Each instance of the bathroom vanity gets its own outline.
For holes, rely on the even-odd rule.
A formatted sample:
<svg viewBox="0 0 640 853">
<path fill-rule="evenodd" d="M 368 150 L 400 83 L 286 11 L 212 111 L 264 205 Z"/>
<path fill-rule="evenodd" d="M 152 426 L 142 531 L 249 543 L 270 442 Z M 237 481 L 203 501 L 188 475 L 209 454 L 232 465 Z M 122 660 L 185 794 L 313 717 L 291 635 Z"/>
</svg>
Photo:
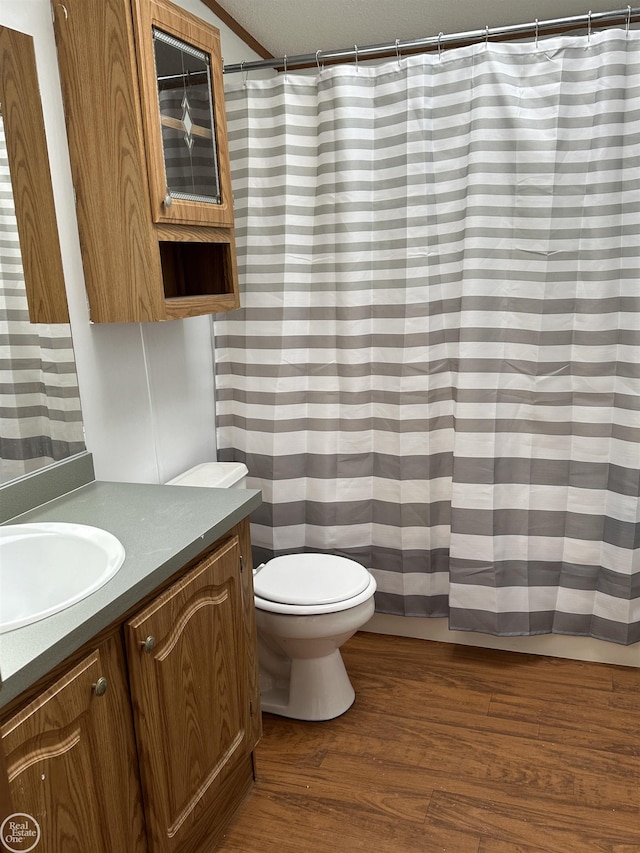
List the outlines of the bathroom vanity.
<svg viewBox="0 0 640 853">
<path fill-rule="evenodd" d="M 70 849 L 109 853 L 126 850 L 138 853 L 192 853 L 213 850 L 233 812 L 250 789 L 253 781 L 253 751 L 261 734 L 251 553 L 248 514 L 260 503 L 260 492 L 91 482 L 13 520 L 13 524 L 24 521 L 74 521 L 107 529 L 121 540 L 127 555 L 123 566 L 110 582 L 81 602 L 43 621 L 0 635 L 0 731 L 2 738 L 2 775 L 9 780 L 10 809 L 36 818 L 42 835 L 37 849 L 49 853 Z"/>
</svg>

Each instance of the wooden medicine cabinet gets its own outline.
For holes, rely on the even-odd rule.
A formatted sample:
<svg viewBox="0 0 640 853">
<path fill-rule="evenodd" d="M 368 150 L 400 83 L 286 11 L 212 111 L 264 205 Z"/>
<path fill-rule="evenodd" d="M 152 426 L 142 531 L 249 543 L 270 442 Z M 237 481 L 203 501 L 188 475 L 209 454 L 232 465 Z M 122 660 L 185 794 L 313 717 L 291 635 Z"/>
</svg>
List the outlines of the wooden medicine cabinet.
<svg viewBox="0 0 640 853">
<path fill-rule="evenodd" d="M 232 197 L 218 30 L 166 0 L 66 0 L 64 5 L 54 3 L 54 20 L 82 252 L 92 322 L 136 322 L 166 320 L 239 308 Z"/>
</svg>

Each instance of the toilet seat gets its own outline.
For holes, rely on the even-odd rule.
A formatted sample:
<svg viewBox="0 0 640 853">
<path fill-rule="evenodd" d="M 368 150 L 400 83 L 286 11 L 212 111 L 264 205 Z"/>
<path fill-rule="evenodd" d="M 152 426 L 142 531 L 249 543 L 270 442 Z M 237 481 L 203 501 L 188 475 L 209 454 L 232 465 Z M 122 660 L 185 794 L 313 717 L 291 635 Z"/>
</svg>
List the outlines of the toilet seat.
<svg viewBox="0 0 640 853">
<path fill-rule="evenodd" d="M 370 598 L 376 590 L 376 583 L 373 577 L 364 567 L 352 560 L 334 555 L 312 553 L 308 554 L 292 554 L 275 558 L 257 569 L 254 575 L 255 604 L 259 609 L 271 612 L 294 615 L 310 615 L 337 612 L 354 607 Z"/>
<path fill-rule="evenodd" d="M 369 582 L 369 573 L 358 563 L 350 559 L 338 556 L 318 553 L 288 554 L 274 558 L 259 569 L 254 577 L 254 591 L 258 597 L 283 604 L 306 605 L 320 605 L 336 603 L 356 596 L 366 588 Z"/>
</svg>

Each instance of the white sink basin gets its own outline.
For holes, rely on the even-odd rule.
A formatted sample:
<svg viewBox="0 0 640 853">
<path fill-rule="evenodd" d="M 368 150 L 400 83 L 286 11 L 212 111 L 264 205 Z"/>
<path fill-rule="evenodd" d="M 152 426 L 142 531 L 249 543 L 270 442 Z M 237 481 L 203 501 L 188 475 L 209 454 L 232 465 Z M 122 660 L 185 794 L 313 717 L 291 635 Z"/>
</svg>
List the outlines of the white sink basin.
<svg viewBox="0 0 640 853">
<path fill-rule="evenodd" d="M 124 562 L 125 554 L 123 546 L 115 536 L 101 529 L 86 525 L 52 522 L 0 526 L 0 634 L 35 622 L 60 611 L 82 600 L 100 588 L 114 576 Z"/>
</svg>

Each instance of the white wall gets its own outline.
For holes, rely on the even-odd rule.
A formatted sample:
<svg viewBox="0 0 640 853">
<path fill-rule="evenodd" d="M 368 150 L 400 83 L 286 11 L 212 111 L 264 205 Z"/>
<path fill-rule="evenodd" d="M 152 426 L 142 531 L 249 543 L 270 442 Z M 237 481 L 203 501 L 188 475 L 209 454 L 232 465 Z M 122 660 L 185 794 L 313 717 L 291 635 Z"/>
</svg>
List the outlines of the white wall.
<svg viewBox="0 0 640 853">
<path fill-rule="evenodd" d="M 149 324 L 90 324 L 86 299 L 51 12 L 50 0 L 1 0 L 0 23 L 26 33 L 34 38 L 61 246 L 81 396 L 87 446 L 93 455 L 97 478 L 107 480 L 161 483 L 193 464 L 215 458 L 214 398 L 211 323 L 208 317 Z M 223 53 L 226 63 L 256 58 L 255 54 L 198 0 L 178 0 L 178 4 L 220 28 Z M 104 204 L 108 216 L 108 198 Z"/>
</svg>

